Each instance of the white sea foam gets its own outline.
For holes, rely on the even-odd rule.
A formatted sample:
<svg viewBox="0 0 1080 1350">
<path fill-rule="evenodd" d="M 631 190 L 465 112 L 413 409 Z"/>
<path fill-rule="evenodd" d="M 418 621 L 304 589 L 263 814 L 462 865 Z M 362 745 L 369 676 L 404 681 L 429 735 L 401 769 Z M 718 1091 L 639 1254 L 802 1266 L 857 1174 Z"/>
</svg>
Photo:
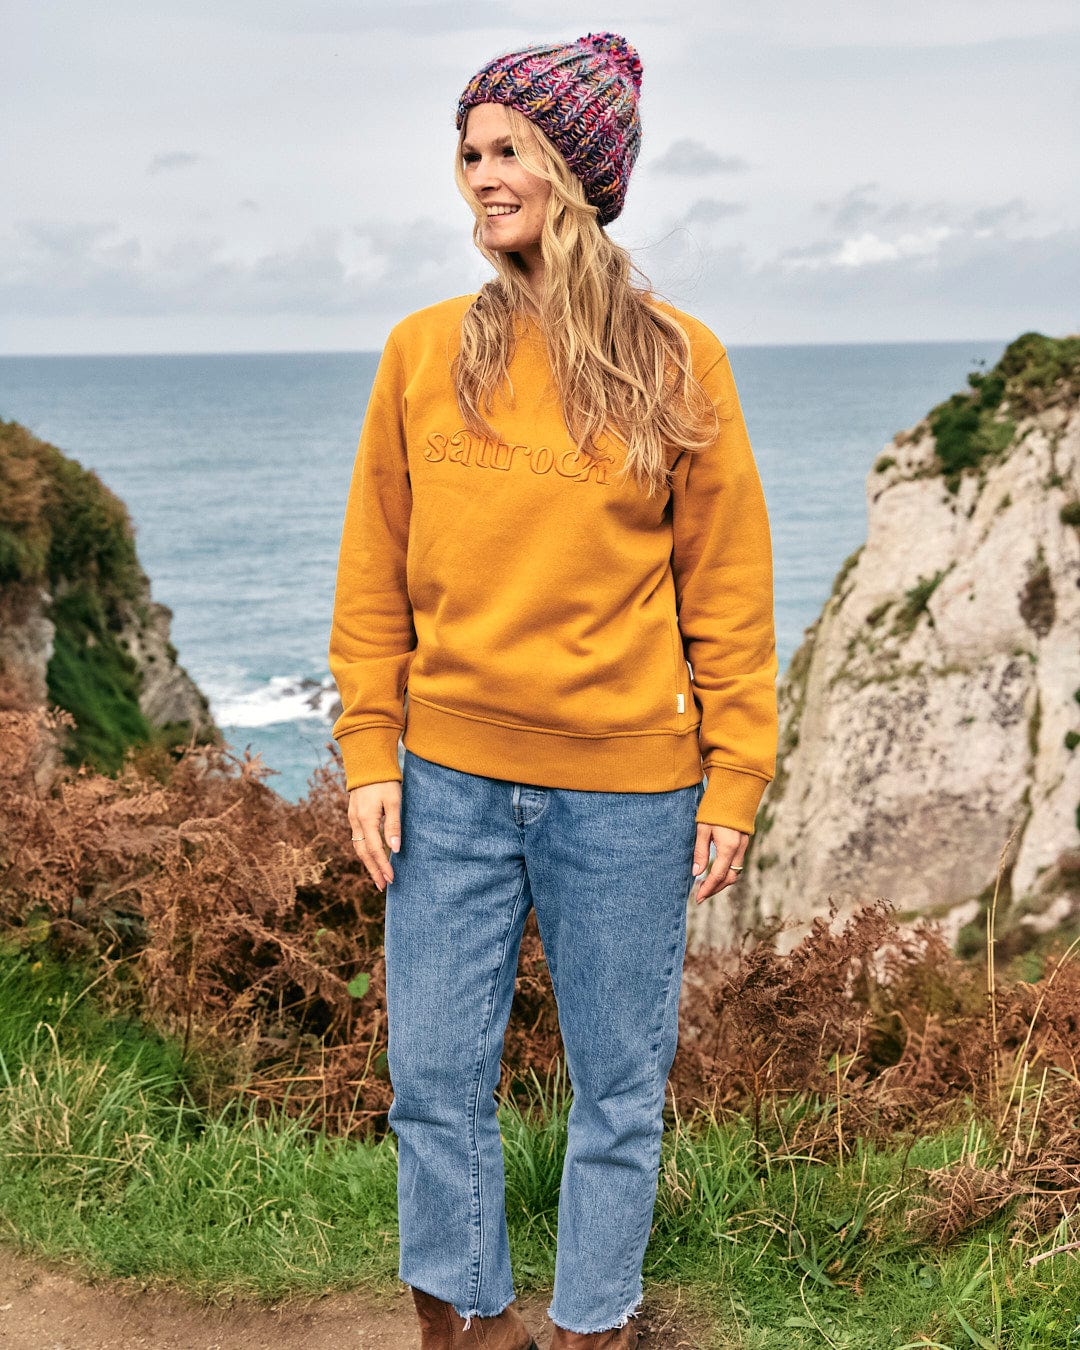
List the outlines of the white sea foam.
<svg viewBox="0 0 1080 1350">
<path fill-rule="evenodd" d="M 256 728 L 308 719 L 331 720 L 333 707 L 339 695 L 333 681 L 320 681 L 307 677 L 275 676 L 259 686 L 244 688 L 222 682 L 216 690 L 213 681 L 204 681 L 204 688 L 210 701 L 215 722 L 220 726 Z"/>
</svg>

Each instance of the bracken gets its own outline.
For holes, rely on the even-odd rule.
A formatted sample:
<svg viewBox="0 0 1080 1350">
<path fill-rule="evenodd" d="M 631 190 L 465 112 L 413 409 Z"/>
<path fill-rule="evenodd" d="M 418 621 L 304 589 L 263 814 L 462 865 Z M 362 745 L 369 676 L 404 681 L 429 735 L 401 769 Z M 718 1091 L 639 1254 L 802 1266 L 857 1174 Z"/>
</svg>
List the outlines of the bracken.
<svg viewBox="0 0 1080 1350">
<path fill-rule="evenodd" d="M 344 774 L 334 757 L 313 775 L 306 798 L 291 804 L 270 790 L 260 758 L 206 745 L 132 750 L 116 777 L 59 766 L 50 750 L 71 718 L 57 710 L 0 711 L 0 947 L 7 952 L 46 952 L 90 967 L 98 1000 L 179 1038 L 191 1065 L 191 1089 L 211 1109 L 241 1093 L 340 1135 L 382 1132 L 389 1104 L 382 929 L 383 899 L 350 849 Z M 978 1120 L 988 1146 L 963 1151 L 954 1166 L 926 1175 L 910 1209 L 910 1224 L 945 1241 L 1011 1204 L 1016 1233 L 1045 1233 L 1080 1204 L 1080 1087 L 1074 1055 L 1080 1040 L 1080 969 L 1069 951 L 1048 956 L 1038 980 L 985 975 L 984 964 L 958 959 L 932 926 L 901 927 L 883 900 L 841 922 L 829 911 L 790 953 L 777 951 L 778 927 L 750 935 L 736 951 L 687 955 L 680 1044 L 669 1086 L 681 1117 L 748 1114 L 757 1137 L 820 1159 L 845 1159 L 858 1139 L 911 1138 Z M 535 921 L 526 928 L 500 1091 L 529 1104 L 536 1079 L 557 1071 L 560 1052 L 557 1015 Z"/>
</svg>

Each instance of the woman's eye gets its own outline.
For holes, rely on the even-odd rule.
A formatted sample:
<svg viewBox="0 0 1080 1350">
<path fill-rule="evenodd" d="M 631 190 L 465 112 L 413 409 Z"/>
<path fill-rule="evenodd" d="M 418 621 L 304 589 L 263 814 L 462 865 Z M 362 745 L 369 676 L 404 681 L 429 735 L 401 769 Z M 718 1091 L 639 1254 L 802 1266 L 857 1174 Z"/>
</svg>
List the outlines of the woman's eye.
<svg viewBox="0 0 1080 1350">
<path fill-rule="evenodd" d="M 505 147 L 503 152 L 504 156 L 513 157 L 515 153 L 513 147 Z"/>
<path fill-rule="evenodd" d="M 470 153 L 463 156 L 463 159 L 466 164 L 476 163 L 479 159 L 479 155 Z"/>
</svg>

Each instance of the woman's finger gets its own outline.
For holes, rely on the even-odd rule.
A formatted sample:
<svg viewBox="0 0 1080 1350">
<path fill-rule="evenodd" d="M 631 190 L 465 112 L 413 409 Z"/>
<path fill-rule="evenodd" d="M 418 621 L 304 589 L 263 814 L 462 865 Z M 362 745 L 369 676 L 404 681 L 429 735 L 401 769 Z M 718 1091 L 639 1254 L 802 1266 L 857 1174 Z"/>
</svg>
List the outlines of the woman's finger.
<svg viewBox="0 0 1080 1350">
<path fill-rule="evenodd" d="M 701 848 L 701 833 L 703 829 L 708 831 L 706 850 L 711 846 L 715 849 L 715 857 L 707 872 L 703 877 L 695 898 L 698 905 L 706 899 L 738 881 L 749 838 L 747 834 L 722 826 L 703 826 L 699 824 L 698 845 L 695 850 L 695 865 Z"/>
<path fill-rule="evenodd" d="M 384 890 L 386 885 L 393 881 L 393 870 L 388 859 L 385 846 L 380 834 L 381 813 L 363 816 L 361 822 L 361 828 L 364 838 L 365 860 L 379 889 Z"/>
<path fill-rule="evenodd" d="M 741 878 L 744 868 L 744 860 L 749 836 L 743 835 L 742 841 L 728 865 L 725 878 L 717 888 L 718 891 L 734 884 Z"/>
<path fill-rule="evenodd" d="M 387 833 L 392 837 L 391 848 L 400 835 L 400 784 L 395 781 L 356 789 L 350 794 L 348 815 L 354 849 L 378 888 L 382 891 L 395 877 L 381 833 L 383 819 L 387 824 Z"/>
<path fill-rule="evenodd" d="M 376 886 L 381 890 L 384 883 L 382 871 L 375 859 L 375 851 L 369 841 L 373 832 L 370 826 L 358 825 L 354 826 L 355 832 L 352 836 L 352 842 L 356 853 L 368 872 Z"/>
<path fill-rule="evenodd" d="M 693 858 L 693 876 L 698 877 L 705 873 L 709 860 L 712 828 L 709 824 L 697 823 L 696 841 Z"/>
</svg>

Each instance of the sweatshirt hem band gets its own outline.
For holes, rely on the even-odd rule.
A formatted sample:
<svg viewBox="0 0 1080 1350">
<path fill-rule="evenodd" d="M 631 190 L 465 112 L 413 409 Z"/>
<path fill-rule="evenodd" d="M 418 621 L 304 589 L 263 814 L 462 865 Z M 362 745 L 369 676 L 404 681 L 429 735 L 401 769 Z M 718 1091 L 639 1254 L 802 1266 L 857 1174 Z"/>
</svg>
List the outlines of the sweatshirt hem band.
<svg viewBox="0 0 1080 1350">
<path fill-rule="evenodd" d="M 404 739 L 405 748 L 418 756 L 463 771 L 516 782 L 569 789 L 632 792 L 672 790 L 701 783 L 704 774 L 696 724 L 681 735 L 672 732 L 612 737 L 557 735 L 459 716 L 410 697 Z"/>
</svg>

